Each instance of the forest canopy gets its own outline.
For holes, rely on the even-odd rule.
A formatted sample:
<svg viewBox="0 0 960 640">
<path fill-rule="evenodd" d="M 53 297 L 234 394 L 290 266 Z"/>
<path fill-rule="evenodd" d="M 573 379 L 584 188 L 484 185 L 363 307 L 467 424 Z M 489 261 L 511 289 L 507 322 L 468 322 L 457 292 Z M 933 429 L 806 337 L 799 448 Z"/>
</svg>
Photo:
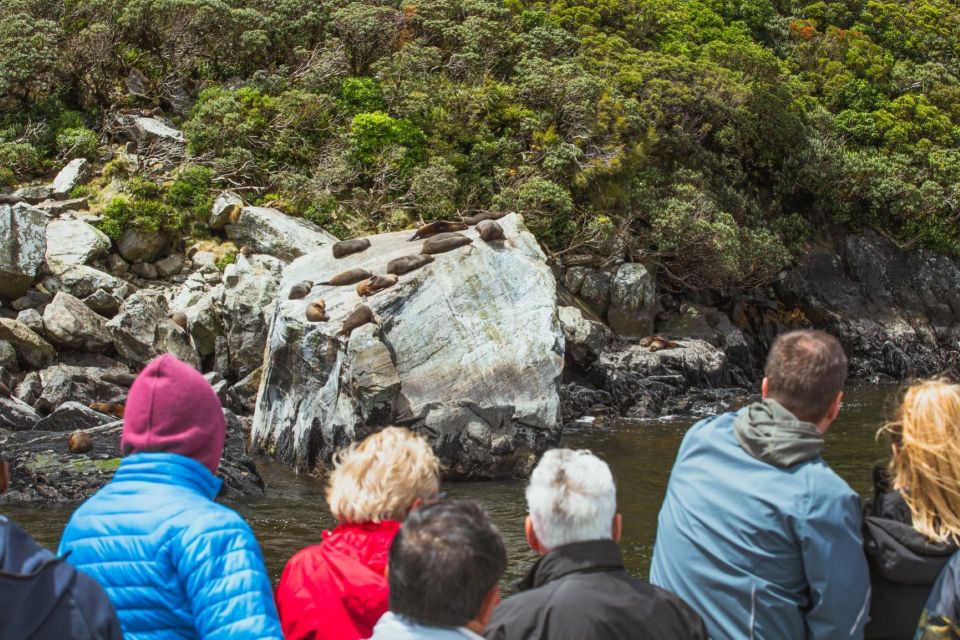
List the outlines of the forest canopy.
<svg viewBox="0 0 960 640">
<path fill-rule="evenodd" d="M 274 203 L 344 238 L 482 210 L 517 210 L 550 251 L 625 252 L 634 260 L 655 259 L 685 287 L 723 287 L 766 283 L 809 242 L 842 230 L 874 229 L 903 245 L 960 254 L 960 9 L 955 0 L 771 2 L 764 0 L 413 0 L 406 2 L 283 0 L 0 0 L 0 188 L 8 188 L 78 157 L 97 158 L 108 115 L 124 108 L 158 108 L 185 131 L 191 177 L 171 196 L 169 184 L 146 190 L 131 202 L 165 217 L 164 223 L 201 233 L 190 221 L 216 188 L 242 188 L 246 199 Z M 118 172 L 119 180 L 160 182 L 155 176 Z M 137 219 L 131 203 L 115 219 Z"/>
</svg>

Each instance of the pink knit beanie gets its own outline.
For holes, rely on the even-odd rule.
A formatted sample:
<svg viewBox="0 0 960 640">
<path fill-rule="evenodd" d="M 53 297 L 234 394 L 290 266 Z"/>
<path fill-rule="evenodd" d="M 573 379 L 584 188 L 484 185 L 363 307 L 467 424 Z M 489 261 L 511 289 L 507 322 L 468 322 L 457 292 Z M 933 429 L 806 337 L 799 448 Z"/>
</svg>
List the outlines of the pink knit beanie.
<svg viewBox="0 0 960 640">
<path fill-rule="evenodd" d="M 209 384 L 198 371 L 168 353 L 155 359 L 138 375 L 130 390 L 125 408 L 121 449 L 126 454 L 149 452 L 176 453 L 193 459 L 205 465 L 212 473 L 216 473 L 224 447 L 226 426 L 220 401 Z"/>
</svg>

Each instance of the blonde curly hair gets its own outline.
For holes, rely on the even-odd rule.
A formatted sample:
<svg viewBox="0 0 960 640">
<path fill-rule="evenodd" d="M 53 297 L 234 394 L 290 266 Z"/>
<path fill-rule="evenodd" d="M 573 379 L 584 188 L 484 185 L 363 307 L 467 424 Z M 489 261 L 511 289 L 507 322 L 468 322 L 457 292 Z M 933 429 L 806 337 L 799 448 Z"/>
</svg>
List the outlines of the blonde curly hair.
<svg viewBox="0 0 960 640">
<path fill-rule="evenodd" d="M 425 500 L 435 496 L 439 490 L 440 462 L 425 439 L 408 429 L 400 427 L 388 427 L 338 452 L 334 460 L 334 469 L 330 475 L 326 492 L 326 497 L 330 510 L 339 522 L 360 523 L 404 519 L 413 503 L 418 499 Z"/>
<path fill-rule="evenodd" d="M 887 423 L 879 432 L 888 436 L 895 452 L 889 464 L 894 487 L 899 489 L 911 512 L 914 529 L 932 541 L 944 543 L 960 543 L 960 386 L 943 379 L 934 379 L 913 384 L 905 392 L 895 420 Z"/>
</svg>

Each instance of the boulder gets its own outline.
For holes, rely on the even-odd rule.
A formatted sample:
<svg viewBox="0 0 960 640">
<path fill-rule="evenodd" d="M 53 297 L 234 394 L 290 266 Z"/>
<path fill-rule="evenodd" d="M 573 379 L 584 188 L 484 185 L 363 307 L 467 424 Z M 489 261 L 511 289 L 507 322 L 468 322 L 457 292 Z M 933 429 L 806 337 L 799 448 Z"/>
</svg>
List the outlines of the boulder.
<svg viewBox="0 0 960 640">
<path fill-rule="evenodd" d="M 221 313 L 229 356 L 229 372 L 233 379 L 243 378 L 262 365 L 272 307 L 276 298 L 278 283 L 271 272 L 254 266 L 240 255 L 233 269 L 234 280 L 224 284 L 224 293 Z"/>
<path fill-rule="evenodd" d="M 44 327 L 41 313 L 36 309 L 26 309 L 18 313 L 16 320 L 39 335 L 42 335 L 44 331 Z"/>
<path fill-rule="evenodd" d="M 27 404 L 13 397 L 7 397 L 0 395 L 0 429 L 4 429 L 14 431 L 24 431 L 32 429 L 35 424 L 40 420 L 40 416 Z M 1 447 L 0 451 L 4 451 Z"/>
<path fill-rule="evenodd" d="M 610 331 L 601 323 L 586 319 L 578 308 L 561 305 L 558 309 L 558 316 L 565 340 L 566 352 L 577 362 L 584 363 L 591 362 L 597 359 L 611 339 Z"/>
<path fill-rule="evenodd" d="M 73 401 L 65 403 L 58 407 L 48 415 L 38 421 L 33 428 L 38 431 L 48 431 L 71 432 L 78 429 L 86 429 L 108 423 L 111 418 L 94 410 L 83 404 Z"/>
<path fill-rule="evenodd" d="M 129 264 L 122 257 L 117 254 L 110 254 L 107 259 L 107 267 L 109 270 L 111 275 L 118 277 L 124 276 L 129 270 Z"/>
<path fill-rule="evenodd" d="M 46 333 L 54 343 L 68 347 L 89 352 L 98 352 L 106 350 L 111 345 L 111 337 L 104 325 L 104 319 L 89 308 L 80 300 L 69 294 L 60 291 L 45 309 L 43 319 Z"/>
<path fill-rule="evenodd" d="M 169 313 L 166 301 L 162 293 L 154 290 L 141 290 L 128 297 L 117 314 L 106 325 L 112 336 L 114 345 L 121 356 L 132 363 L 144 364 L 156 356 L 169 352 L 198 369 L 201 363 L 198 355 L 190 343 L 188 334 L 168 318 Z"/>
<path fill-rule="evenodd" d="M 53 197 L 54 191 L 53 187 L 46 185 L 35 185 L 21 188 L 14 192 L 13 196 L 29 204 L 37 204 Z"/>
<path fill-rule="evenodd" d="M 154 118 L 142 117 L 136 117 L 133 122 L 137 132 L 141 140 L 148 142 L 156 140 L 177 145 L 185 145 L 185 139 L 182 132 Z"/>
<path fill-rule="evenodd" d="M 46 258 L 49 263 L 57 262 L 64 265 L 71 265 L 84 264 L 99 256 L 106 254 L 112 245 L 108 236 L 91 225 L 81 221 L 73 220 L 53 220 L 46 226 Z"/>
<path fill-rule="evenodd" d="M 117 248 L 120 254 L 128 262 L 150 262 L 159 257 L 167 247 L 169 243 L 169 236 L 162 232 L 150 232 L 128 229 L 121 234 L 117 241 Z"/>
<path fill-rule="evenodd" d="M 70 212 L 77 212 L 89 210 L 89 202 L 87 198 L 76 198 L 74 199 L 57 200 L 49 199 L 44 201 L 36 205 L 37 208 L 42 210 L 51 216 L 60 216 Z"/>
<path fill-rule="evenodd" d="M 30 368 L 41 368 L 52 363 L 56 355 L 55 349 L 39 335 L 20 322 L 0 317 L 0 339 L 9 342 L 14 348 L 21 364 Z"/>
<path fill-rule="evenodd" d="M 14 300 L 11 304 L 12 308 L 18 311 L 29 309 L 37 309 L 41 311 L 52 299 L 51 295 L 32 288 L 24 295 Z"/>
<path fill-rule="evenodd" d="M 98 402 L 124 402 L 128 389 L 110 380 L 116 380 L 129 375 L 129 370 L 118 363 L 103 359 L 100 366 L 82 366 L 59 364 L 48 367 L 40 372 L 41 393 L 33 405 L 41 414 L 48 414 L 57 407 L 69 401 L 77 401 L 87 405 Z"/>
<path fill-rule="evenodd" d="M 596 314 L 601 317 L 605 316 L 610 302 L 611 274 L 602 270 L 584 267 L 573 267 L 568 270 L 565 279 L 565 286 L 572 293 L 579 296 L 589 307 Z"/>
<path fill-rule="evenodd" d="M 33 406 L 42 393 L 42 386 L 39 372 L 34 371 L 26 374 L 20 382 L 16 386 L 11 396 L 29 405 Z"/>
<path fill-rule="evenodd" d="M 13 206 L 0 205 L 0 238 L 4 238 L 0 245 L 0 295 L 9 298 L 17 298 L 25 294 L 37 275 L 44 260 L 46 251 L 46 228 L 48 220 L 45 214 L 39 210 L 23 203 L 19 203 Z"/>
<path fill-rule="evenodd" d="M 349 337 L 338 337 L 343 321 L 361 303 L 353 287 L 316 286 L 305 299 L 287 299 L 292 285 L 303 280 L 321 281 L 345 269 L 362 268 L 382 273 L 387 261 L 419 252 L 422 242 L 409 242 L 410 231 L 372 236 L 372 249 L 335 261 L 328 248 L 301 257 L 285 270 L 271 325 L 252 433 L 253 446 L 303 471 L 330 463 L 334 451 L 387 424 L 402 423 L 428 437 L 452 477 L 509 477 L 527 473 L 537 454 L 557 443 L 560 435 L 558 386 L 563 363 L 564 338 L 557 319 L 555 280 L 537 243 L 516 213 L 499 220 L 507 238 L 505 243 L 486 244 L 472 228 L 464 232 L 474 244 L 435 256 L 434 262 L 401 277 L 399 284 L 371 296 L 366 303 L 378 317 L 377 325 L 357 328 Z M 307 322 L 304 313 L 309 302 L 325 299 L 328 322 Z"/>
<path fill-rule="evenodd" d="M 66 266 L 55 263 L 51 267 L 54 273 L 50 276 L 44 279 L 43 283 L 46 289 L 52 292 L 66 292 L 85 301 L 99 292 L 105 294 L 114 301 L 113 309 L 116 310 L 127 296 L 136 291 L 136 287 L 122 279 L 85 265 L 70 265 Z"/>
<path fill-rule="evenodd" d="M 153 280 L 157 278 L 158 274 L 156 267 L 152 264 L 148 263 L 134 263 L 131 269 L 133 274 L 147 280 Z"/>
<path fill-rule="evenodd" d="M 220 229 L 230 222 L 231 218 L 236 216 L 243 206 L 243 199 L 238 195 L 229 191 L 222 191 L 213 204 L 208 222 L 208 226 L 212 229 Z"/>
<path fill-rule="evenodd" d="M 154 265 L 158 276 L 164 278 L 168 278 L 180 273 L 183 267 L 183 257 L 179 254 L 172 254 L 157 261 Z"/>
<path fill-rule="evenodd" d="M 653 276 L 644 265 L 637 263 L 624 263 L 618 269 L 611 282 L 609 307 L 607 311 L 607 321 L 611 329 L 623 337 L 642 337 L 650 335 L 653 331 L 656 306 L 656 284 Z"/>
<path fill-rule="evenodd" d="M 224 290 L 223 285 L 219 285 L 201 295 L 193 304 L 186 308 L 178 308 L 175 304 L 172 309 L 183 311 L 187 317 L 188 328 L 194 347 L 201 356 L 205 357 L 214 353 L 217 337 L 223 335 L 224 329 L 221 315 Z"/>
<path fill-rule="evenodd" d="M 10 342 L 5 340 L 0 340 L 0 369 L 12 372 L 17 372 L 19 369 L 16 350 Z M 9 389 L 11 385 L 7 385 Z"/>
<path fill-rule="evenodd" d="M 302 218 L 295 218 L 273 208 L 247 206 L 242 208 L 235 222 L 226 226 L 227 236 L 239 246 L 249 246 L 259 253 L 266 253 L 289 262 L 324 246 L 337 242 L 336 238 L 318 226 Z"/>
<path fill-rule="evenodd" d="M 53 198 L 65 198 L 75 187 L 86 183 L 92 178 L 93 174 L 92 168 L 88 160 L 82 158 L 78 158 L 70 161 L 57 175 L 53 182 Z"/>
</svg>

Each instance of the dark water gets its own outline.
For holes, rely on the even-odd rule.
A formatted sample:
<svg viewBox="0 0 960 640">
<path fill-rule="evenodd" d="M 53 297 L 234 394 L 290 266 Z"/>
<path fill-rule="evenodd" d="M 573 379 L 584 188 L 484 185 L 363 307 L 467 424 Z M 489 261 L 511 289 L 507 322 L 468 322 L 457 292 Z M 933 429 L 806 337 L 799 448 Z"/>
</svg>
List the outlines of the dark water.
<svg viewBox="0 0 960 640">
<path fill-rule="evenodd" d="M 669 472 L 683 435 L 695 419 L 688 417 L 647 422 L 631 422 L 603 428 L 585 427 L 565 432 L 563 446 L 590 449 L 610 463 L 618 486 L 618 504 L 623 517 L 623 549 L 629 570 L 639 577 L 647 577 L 655 534 L 656 520 Z M 321 531 L 335 524 L 325 505 L 322 481 L 296 476 L 280 466 L 264 461 L 260 467 L 268 486 L 267 495 L 260 500 L 234 505 L 248 520 L 260 540 L 272 578 L 277 581 L 286 560 L 302 547 L 319 541 Z M 833 468 L 865 497 L 872 491 L 870 479 L 872 466 L 885 455 L 884 447 L 876 441 L 875 434 L 885 417 L 894 390 L 888 387 L 865 387 L 849 390 L 840 417 L 826 436 L 825 457 Z M 523 538 L 523 523 L 526 512 L 523 481 L 457 483 L 444 487 L 451 497 L 476 499 L 488 509 L 504 536 L 510 556 L 507 580 L 519 577 L 535 559 Z M 41 543 L 55 550 L 71 508 L 21 507 L 5 505 L 5 515 L 27 528 Z"/>
</svg>

